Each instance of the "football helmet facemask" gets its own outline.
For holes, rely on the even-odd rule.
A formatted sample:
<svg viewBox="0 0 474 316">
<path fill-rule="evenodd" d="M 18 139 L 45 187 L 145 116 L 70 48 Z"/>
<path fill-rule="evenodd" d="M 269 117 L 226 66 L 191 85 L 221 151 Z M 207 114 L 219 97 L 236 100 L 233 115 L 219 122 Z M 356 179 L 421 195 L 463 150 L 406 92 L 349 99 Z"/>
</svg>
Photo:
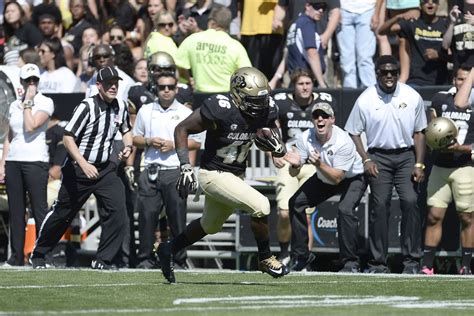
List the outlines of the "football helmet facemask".
<svg viewBox="0 0 474 316">
<path fill-rule="evenodd" d="M 443 117 L 439 117 L 432 120 L 427 127 L 425 131 L 425 135 L 427 144 L 432 150 L 438 150 L 443 149 L 455 143 L 458 135 L 458 128 L 455 122 L 449 118 Z"/>
<path fill-rule="evenodd" d="M 148 59 L 148 70 L 151 79 L 158 74 L 164 72 L 168 72 L 174 74 L 176 73 L 176 66 L 173 57 L 167 53 L 162 51 L 160 51 L 151 55 Z"/>
<path fill-rule="evenodd" d="M 270 99 L 269 92 L 270 94 L 270 88 L 266 76 L 256 68 L 250 67 L 239 68 L 231 77 L 230 88 L 230 94 L 233 100 L 241 112 L 246 115 L 253 118 L 264 116 L 268 111 Z"/>
</svg>

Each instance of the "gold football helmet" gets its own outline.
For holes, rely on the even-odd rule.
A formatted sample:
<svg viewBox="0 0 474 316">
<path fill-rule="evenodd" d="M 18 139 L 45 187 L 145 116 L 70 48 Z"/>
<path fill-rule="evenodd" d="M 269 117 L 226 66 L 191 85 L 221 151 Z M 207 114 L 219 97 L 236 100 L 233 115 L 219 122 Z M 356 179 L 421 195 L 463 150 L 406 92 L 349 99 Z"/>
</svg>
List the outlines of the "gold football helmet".
<svg viewBox="0 0 474 316">
<path fill-rule="evenodd" d="M 428 146 L 433 150 L 438 150 L 443 149 L 451 145 L 456 142 L 456 138 L 458 135 L 458 128 L 455 122 L 449 118 L 443 117 L 439 117 L 432 120 L 427 127 L 425 131 L 426 141 Z"/>
<path fill-rule="evenodd" d="M 268 111 L 269 105 L 269 97 L 270 89 L 267 78 L 262 72 L 255 68 L 251 67 L 243 67 L 234 72 L 235 73 L 231 76 L 230 89 L 230 94 L 233 100 L 241 112 L 246 115 L 252 117 L 259 117 L 264 115 Z"/>
<path fill-rule="evenodd" d="M 167 53 L 162 51 L 158 51 L 150 56 L 148 59 L 148 68 L 150 76 L 151 78 L 159 72 L 167 71 L 173 73 L 177 72 L 176 71 L 176 66 L 173 57 Z"/>
</svg>

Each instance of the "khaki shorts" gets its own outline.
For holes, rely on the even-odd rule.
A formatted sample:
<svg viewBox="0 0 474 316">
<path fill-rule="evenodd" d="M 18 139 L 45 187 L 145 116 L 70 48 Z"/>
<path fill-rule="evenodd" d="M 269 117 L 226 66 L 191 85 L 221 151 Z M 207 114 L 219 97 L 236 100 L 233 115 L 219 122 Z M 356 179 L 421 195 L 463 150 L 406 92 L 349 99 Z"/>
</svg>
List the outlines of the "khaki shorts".
<svg viewBox="0 0 474 316">
<path fill-rule="evenodd" d="M 299 174 L 293 178 L 289 173 L 289 165 L 288 163 L 283 167 L 278 170 L 276 182 L 276 197 L 277 205 L 278 209 L 283 210 L 288 210 L 289 206 L 288 204 L 289 200 L 294 194 L 300 186 L 316 172 L 316 167 L 311 164 L 304 164 L 300 170 Z"/>
<path fill-rule="evenodd" d="M 427 190 L 428 196 L 427 204 L 432 207 L 443 208 L 447 208 L 451 201 L 454 199 L 456 206 L 456 210 L 459 212 L 474 212 L 474 167 L 469 166 L 458 168 L 446 168 L 435 166 L 433 166 L 429 179 Z"/>
<path fill-rule="evenodd" d="M 200 221 L 205 233 L 212 234 L 220 231 L 224 223 L 231 214 L 237 209 L 244 211 L 255 217 L 263 217 L 269 215 L 270 211 L 270 202 L 266 197 L 246 183 L 243 179 L 231 173 L 227 172 L 212 171 L 201 169 L 198 177 L 200 185 L 205 195 L 205 202 L 203 215 Z"/>
</svg>

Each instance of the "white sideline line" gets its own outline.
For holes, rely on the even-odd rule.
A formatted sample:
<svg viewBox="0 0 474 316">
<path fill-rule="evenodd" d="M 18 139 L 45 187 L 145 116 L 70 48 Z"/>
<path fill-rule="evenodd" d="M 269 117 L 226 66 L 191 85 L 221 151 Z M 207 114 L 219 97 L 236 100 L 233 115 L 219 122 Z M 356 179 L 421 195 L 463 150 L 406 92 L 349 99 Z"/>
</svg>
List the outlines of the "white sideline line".
<svg viewBox="0 0 474 316">
<path fill-rule="evenodd" d="M 115 309 L 92 309 L 70 310 L 53 310 L 12 312 L 8 311 L 0 311 L 0 315 L 49 314 L 55 315 L 116 313 L 125 314 L 171 312 L 199 312 L 222 311 L 288 309 L 301 308 L 326 307 L 349 306 L 376 305 L 385 305 L 391 307 L 397 308 L 442 309 L 474 309 L 474 300 L 434 301 L 422 301 L 419 297 L 391 296 L 367 296 L 313 295 L 291 296 L 252 296 L 209 298 L 177 299 L 172 303 L 176 305 L 189 304 L 202 304 L 213 303 L 216 305 L 222 304 L 226 306 L 202 306 L 159 308 Z M 243 305 L 227 306 L 230 303 Z"/>
</svg>

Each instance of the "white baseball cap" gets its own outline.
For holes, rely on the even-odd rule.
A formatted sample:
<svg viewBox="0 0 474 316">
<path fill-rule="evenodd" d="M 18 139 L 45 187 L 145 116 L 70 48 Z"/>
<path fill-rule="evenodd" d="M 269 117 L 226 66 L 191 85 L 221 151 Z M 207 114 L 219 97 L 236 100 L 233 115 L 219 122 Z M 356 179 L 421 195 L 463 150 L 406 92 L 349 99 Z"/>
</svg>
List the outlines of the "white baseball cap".
<svg viewBox="0 0 474 316">
<path fill-rule="evenodd" d="M 37 65 L 29 63 L 21 67 L 20 72 L 20 78 L 24 80 L 29 78 L 31 77 L 35 77 L 40 78 L 40 71 Z"/>
</svg>

